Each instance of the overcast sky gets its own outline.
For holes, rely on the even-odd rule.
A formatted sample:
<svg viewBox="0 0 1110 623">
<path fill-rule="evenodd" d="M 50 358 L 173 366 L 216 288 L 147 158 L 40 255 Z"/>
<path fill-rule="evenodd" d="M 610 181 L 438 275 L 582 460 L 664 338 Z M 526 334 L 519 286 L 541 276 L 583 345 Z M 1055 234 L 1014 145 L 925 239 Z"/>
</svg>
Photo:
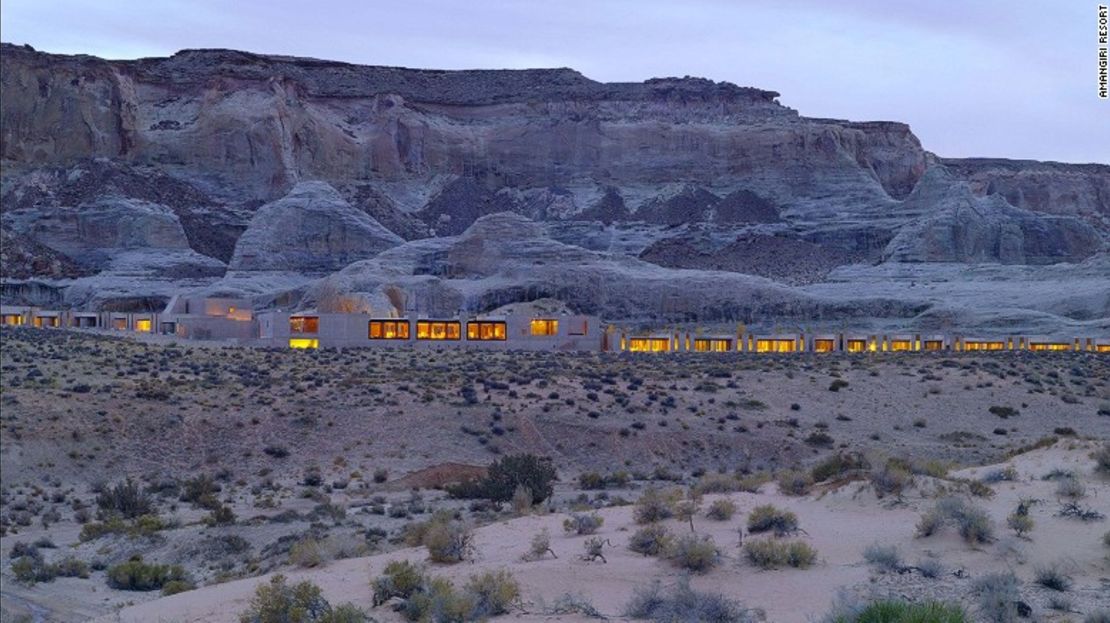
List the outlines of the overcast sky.
<svg viewBox="0 0 1110 623">
<path fill-rule="evenodd" d="M 638 81 L 654 77 L 692 75 L 779 91 L 781 102 L 808 116 L 908 122 L 927 149 L 943 156 L 985 156 L 1110 163 L 1110 101 L 1096 99 L 1096 0 L 895 1 L 891 0 L 672 0 L 549 0 L 533 2 L 498 0 L 313 0 L 224 1 L 210 0 L 4 0 L 0 5 L 0 39 L 58 53 L 87 53 L 109 58 L 164 56 L 184 48 L 218 47 L 374 64 L 427 68 L 495 68 L 570 67 L 600 81 Z"/>
</svg>

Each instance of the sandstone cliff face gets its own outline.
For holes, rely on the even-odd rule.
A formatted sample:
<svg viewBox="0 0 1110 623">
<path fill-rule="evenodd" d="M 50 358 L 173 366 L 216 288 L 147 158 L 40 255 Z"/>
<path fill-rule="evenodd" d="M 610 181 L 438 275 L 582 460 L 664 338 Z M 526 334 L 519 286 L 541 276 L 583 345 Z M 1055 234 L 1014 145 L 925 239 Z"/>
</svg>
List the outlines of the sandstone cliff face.
<svg viewBox="0 0 1110 623">
<path fill-rule="evenodd" d="M 252 295 L 262 304 L 296 301 L 309 277 L 340 269 L 341 282 L 361 292 L 377 292 L 390 277 L 401 279 L 427 309 L 452 311 L 452 304 L 478 310 L 551 294 L 587 310 L 627 317 L 732 319 L 762 314 L 900 315 L 934 303 L 908 296 L 855 310 L 841 301 L 831 307 L 787 286 L 749 276 L 762 275 L 790 284 L 819 282 L 831 274 L 865 275 L 850 264 L 1004 263 L 1017 266 L 1082 261 L 1104 248 L 1110 232 L 1110 166 L 937 158 L 925 151 L 906 124 L 806 118 L 779 103 L 775 92 L 694 78 L 666 78 L 637 83 L 599 84 L 570 69 L 507 71 L 436 71 L 367 66 L 221 50 L 186 50 L 167 58 L 116 61 L 49 54 L 5 44 L 0 49 L 0 208 L 5 239 L 20 243 L 19 261 L 0 267 L 3 276 L 80 276 L 65 285 L 69 302 L 115 305 L 113 301 L 150 300 L 187 287 Z"/>
<path fill-rule="evenodd" d="M 998 195 L 975 197 L 968 184 L 955 181 L 947 171 L 939 168 L 929 172 L 906 201 L 906 210 L 924 215 L 900 230 L 884 251 L 887 259 L 902 262 L 953 262 L 970 263 L 993 262 L 1008 264 L 1047 264 L 1059 262 L 1081 262 L 1101 250 L 1104 244 L 1097 231 L 1085 222 L 1075 217 L 1043 215 L 1013 207 Z"/>
<path fill-rule="evenodd" d="M 262 206 L 255 214 L 246 230 L 239 239 L 229 267 L 239 271 L 280 271 L 314 273 L 335 271 L 353 262 L 371 257 L 388 248 L 402 243 L 403 239 L 386 229 L 369 215 L 352 207 L 334 188 L 323 182 L 300 182 L 280 200 Z"/>
</svg>

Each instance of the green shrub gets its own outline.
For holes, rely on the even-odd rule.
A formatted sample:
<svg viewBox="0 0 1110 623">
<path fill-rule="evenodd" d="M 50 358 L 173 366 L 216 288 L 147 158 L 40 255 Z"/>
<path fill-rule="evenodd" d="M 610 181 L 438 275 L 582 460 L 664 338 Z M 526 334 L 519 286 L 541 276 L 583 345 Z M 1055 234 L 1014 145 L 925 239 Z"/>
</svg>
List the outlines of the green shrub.
<svg viewBox="0 0 1110 623">
<path fill-rule="evenodd" d="M 869 474 L 869 479 L 876 493 L 877 497 L 882 498 L 888 495 L 901 496 L 906 487 L 912 485 L 914 478 L 911 470 L 900 461 L 890 460 L 881 469 L 873 471 Z"/>
<path fill-rule="evenodd" d="M 240 623 L 321 623 L 326 621 L 325 616 L 332 611 L 330 605 L 323 597 L 320 588 L 311 582 L 305 581 L 291 586 L 287 584 L 285 577 L 279 574 L 272 577 L 269 583 L 260 583 L 257 587 L 248 609 L 239 615 Z"/>
<path fill-rule="evenodd" d="M 325 562 L 323 554 L 321 550 L 320 543 L 315 539 L 311 537 L 304 537 L 293 544 L 290 549 L 289 556 L 289 562 L 294 565 L 304 568 L 310 568 L 319 566 Z"/>
<path fill-rule="evenodd" d="M 439 577 L 427 579 L 422 590 L 414 594 L 402 604 L 400 612 L 411 622 L 451 623 L 471 621 L 475 603 L 465 595 L 458 592 L 449 580 Z"/>
<path fill-rule="evenodd" d="M 544 558 L 549 552 L 555 559 L 557 557 L 551 548 L 549 532 L 545 527 L 532 536 L 528 553 L 524 556 L 525 560 L 538 560 Z"/>
<path fill-rule="evenodd" d="M 475 619 L 483 619 L 508 613 L 510 606 L 520 598 L 520 589 L 519 585 L 509 572 L 504 570 L 492 571 L 472 576 L 464 586 L 464 592 L 473 603 L 472 611 L 470 616 Z"/>
<path fill-rule="evenodd" d="M 1016 510 L 1007 517 L 1007 525 L 1016 535 L 1020 537 L 1029 532 L 1034 528 L 1034 519 L 1026 512 L 1022 512 Z"/>
<path fill-rule="evenodd" d="M 813 548 L 803 541 L 781 541 L 769 538 L 748 540 L 745 544 L 743 550 L 746 557 L 752 564 L 761 569 L 774 569 L 786 566 L 805 569 L 809 567 L 816 561 L 817 553 Z"/>
<path fill-rule="evenodd" d="M 711 503 L 706 513 L 707 518 L 719 521 L 728 521 L 733 517 L 737 509 L 736 504 L 728 499 L 718 499 Z"/>
<path fill-rule="evenodd" d="M 779 474 L 776 480 L 780 491 L 783 495 L 800 496 L 807 494 L 813 482 L 809 474 L 799 471 L 787 471 Z"/>
<path fill-rule="evenodd" d="M 117 517 L 113 517 L 101 522 L 94 522 L 83 525 L 79 537 L 82 542 L 96 539 L 109 534 L 121 534 L 132 538 L 143 537 L 149 537 L 169 526 L 162 519 L 154 515 L 143 515 L 129 522 Z"/>
<path fill-rule="evenodd" d="M 734 475 L 726 474 L 705 474 L 698 479 L 693 488 L 698 494 L 717 493 L 732 493 L 740 490 L 740 481 Z"/>
<path fill-rule="evenodd" d="M 637 588 L 631 600 L 625 608 L 624 615 L 629 618 L 637 620 L 648 620 L 658 623 L 683 623 L 687 622 L 710 623 L 752 623 L 757 619 L 738 603 L 719 594 L 698 592 L 692 589 L 687 578 L 682 577 L 671 593 L 665 593 L 657 580 L 647 588 Z"/>
<path fill-rule="evenodd" d="M 591 535 L 596 533 L 604 523 L 604 518 L 596 513 L 588 514 L 573 514 L 571 517 L 564 520 L 563 525 L 564 531 L 569 534 L 578 535 Z"/>
<path fill-rule="evenodd" d="M 162 593 L 164 596 L 168 596 L 196 589 L 195 585 L 191 582 L 183 580 L 170 580 L 163 585 L 162 589 Z"/>
<path fill-rule="evenodd" d="M 793 512 L 781 509 L 769 504 L 755 507 L 748 516 L 747 528 L 750 533 L 759 533 L 773 531 L 776 536 L 783 536 L 795 533 L 799 528 L 797 517 Z"/>
<path fill-rule="evenodd" d="M 106 488 L 97 495 L 96 502 L 99 509 L 99 517 L 105 519 L 117 517 L 125 519 L 133 519 L 152 513 L 153 505 L 151 498 L 141 490 L 138 484 L 129 479 L 112 487 Z"/>
<path fill-rule="evenodd" d="M 557 473 L 549 458 L 526 454 L 504 456 L 490 465 L 487 474 L 484 478 L 470 481 L 447 487 L 448 494 L 458 498 L 484 498 L 498 503 L 510 501 L 518 486 L 522 485 L 532 492 L 533 504 L 539 504 L 552 495 Z"/>
<path fill-rule="evenodd" d="M 676 489 L 668 489 L 650 488 L 645 490 L 635 504 L 633 511 L 633 517 L 636 524 L 645 524 L 665 520 L 674 516 L 676 504 L 682 499 L 682 492 Z"/>
<path fill-rule="evenodd" d="M 429 553 L 429 557 L 433 562 L 446 563 L 456 563 L 470 558 L 473 554 L 473 530 L 467 525 L 459 521 L 444 522 L 437 522 L 430 526 L 423 538 L 423 542 Z"/>
<path fill-rule="evenodd" d="M 222 490 L 220 486 L 210 475 L 202 474 L 183 482 L 180 500 L 192 504 L 197 507 L 212 510 L 218 507 L 220 503 L 216 494 Z"/>
<path fill-rule="evenodd" d="M 690 534 L 680 537 L 671 544 L 667 551 L 667 557 L 673 565 L 684 570 L 699 574 L 706 573 L 716 566 L 720 560 L 720 553 L 711 537 Z"/>
<path fill-rule="evenodd" d="M 46 564 L 40 553 L 35 552 L 36 555 L 26 555 L 13 559 L 9 565 L 16 581 L 29 586 L 41 582 L 49 582 L 54 580 L 57 574 L 53 566 Z"/>
<path fill-rule="evenodd" d="M 67 557 L 52 565 L 53 569 L 57 576 L 62 577 L 70 577 L 89 578 L 89 568 L 88 564 L 81 560 L 74 557 Z"/>
<path fill-rule="evenodd" d="M 384 569 L 383 575 L 376 578 L 372 581 L 374 607 L 380 606 L 393 598 L 407 599 L 421 589 L 425 581 L 424 574 L 420 567 L 411 562 L 394 560 L 387 563 Z"/>
<path fill-rule="evenodd" d="M 836 613 L 824 619 L 828 623 L 971 623 L 966 614 L 958 605 L 932 601 L 915 603 L 893 600 L 884 600 L 873 602 L 858 610 L 846 613 Z"/>
<path fill-rule="evenodd" d="M 631 535 L 629 542 L 629 549 L 646 556 L 658 556 L 666 552 L 670 547 L 673 541 L 673 536 L 666 527 L 657 523 L 644 526 Z"/>
<path fill-rule="evenodd" d="M 128 561 L 110 567 L 107 571 L 108 586 L 119 590 L 140 591 L 149 591 L 162 589 L 166 583 L 173 581 L 189 581 L 184 569 L 178 565 L 149 564 L 144 562 L 141 557 L 135 556 Z"/>
</svg>

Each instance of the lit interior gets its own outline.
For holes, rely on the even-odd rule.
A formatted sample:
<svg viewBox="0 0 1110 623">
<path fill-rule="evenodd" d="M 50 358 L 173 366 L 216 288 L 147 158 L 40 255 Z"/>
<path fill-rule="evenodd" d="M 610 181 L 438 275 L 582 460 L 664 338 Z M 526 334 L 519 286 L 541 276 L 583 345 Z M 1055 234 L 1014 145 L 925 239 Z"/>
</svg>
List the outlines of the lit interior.
<svg viewBox="0 0 1110 623">
<path fill-rule="evenodd" d="M 134 324 L 135 328 L 134 330 L 138 332 L 145 332 L 149 333 L 152 329 L 152 321 L 149 319 L 136 319 Z"/>
<path fill-rule="evenodd" d="M 59 327 L 59 318 L 55 316 L 38 316 L 33 319 L 33 325 L 36 327 Z"/>
<path fill-rule="evenodd" d="M 858 353 L 866 351 L 866 340 L 858 339 L 849 339 L 846 343 L 846 348 L 848 352 Z"/>
<path fill-rule="evenodd" d="M 461 323 L 458 321 L 417 321 L 416 336 L 418 340 L 459 340 L 461 336 Z"/>
<path fill-rule="evenodd" d="M 963 344 L 963 350 L 968 351 L 998 351 L 1005 350 L 1005 343 L 1002 341 L 965 341 Z"/>
<path fill-rule="evenodd" d="M 835 340 L 831 339 L 814 339 L 814 348 L 815 352 L 833 352 L 835 349 Z"/>
<path fill-rule="evenodd" d="M 792 339 L 757 339 L 755 347 L 756 352 L 764 353 L 769 352 L 779 353 L 782 352 L 795 352 L 797 349 L 797 342 Z"/>
<path fill-rule="evenodd" d="M 898 352 L 899 351 L 910 351 L 915 350 L 913 346 L 913 342 L 910 340 L 891 340 L 890 345 L 890 350 Z"/>
<path fill-rule="evenodd" d="M 474 321 L 467 323 L 467 339 L 473 341 L 505 341 L 507 336 L 506 327 L 506 323 L 501 321 Z"/>
<path fill-rule="evenodd" d="M 924 340 L 924 350 L 929 351 L 938 351 L 943 350 L 943 340 Z"/>
<path fill-rule="evenodd" d="M 113 318 L 112 323 L 113 329 L 118 330 L 127 330 L 127 318 Z"/>
<path fill-rule="evenodd" d="M 317 334 L 319 331 L 319 318 L 315 316 L 292 316 L 289 318 L 290 330 L 291 333 L 305 334 Z"/>
<path fill-rule="evenodd" d="M 727 352 L 731 350 L 731 340 L 727 339 L 696 338 L 694 341 L 694 352 Z"/>
<path fill-rule="evenodd" d="M 671 342 L 670 338 L 660 338 L 634 337 L 629 339 L 629 351 L 634 352 L 666 352 L 671 350 Z"/>
<path fill-rule="evenodd" d="M 1103 353 L 1110 353 L 1110 344 L 1098 344 L 1095 348 L 1096 352 Z"/>
<path fill-rule="evenodd" d="M 289 338 L 289 347 L 293 349 L 316 349 L 319 345 L 318 339 L 314 338 Z"/>
<path fill-rule="evenodd" d="M 557 336 L 559 321 L 555 319 L 532 319 L 530 325 L 531 335 L 536 336 Z"/>
<path fill-rule="evenodd" d="M 374 340 L 380 339 L 389 340 L 406 340 L 410 338 L 410 325 L 408 321 L 404 320 L 373 320 L 369 322 L 368 338 Z"/>
<path fill-rule="evenodd" d="M 1032 342 L 1030 342 L 1029 349 L 1033 351 L 1067 351 L 1071 350 L 1071 345 L 1067 343 Z"/>
<path fill-rule="evenodd" d="M 2 321 L 3 325 L 14 326 L 20 326 L 24 324 L 24 319 L 22 315 L 18 314 L 6 314 L 2 316 Z"/>
</svg>

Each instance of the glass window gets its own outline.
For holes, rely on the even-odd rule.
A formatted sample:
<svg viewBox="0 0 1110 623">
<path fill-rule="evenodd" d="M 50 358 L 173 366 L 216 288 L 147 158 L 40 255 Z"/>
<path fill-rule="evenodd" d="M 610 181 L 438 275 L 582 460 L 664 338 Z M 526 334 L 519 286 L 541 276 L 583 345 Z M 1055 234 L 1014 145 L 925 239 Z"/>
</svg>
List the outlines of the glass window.
<svg viewBox="0 0 1110 623">
<path fill-rule="evenodd" d="M 927 351 L 938 351 L 943 349 L 943 341 L 939 340 L 924 340 L 924 349 Z"/>
<path fill-rule="evenodd" d="M 135 319 L 135 331 L 140 332 L 151 332 L 152 327 L 152 323 L 150 319 Z"/>
<path fill-rule="evenodd" d="M 417 321 L 417 334 L 416 336 L 418 340 L 459 340 L 461 337 L 461 323 L 458 321 Z"/>
<path fill-rule="evenodd" d="M 318 348 L 318 339 L 312 338 L 291 338 L 289 341 L 289 347 L 293 349 L 314 349 Z"/>
<path fill-rule="evenodd" d="M 319 332 L 319 318 L 315 316 L 291 316 L 289 319 L 291 333 L 302 333 L 315 334 Z"/>
<path fill-rule="evenodd" d="M 835 349 L 835 341 L 831 339 L 814 339 L 814 348 L 816 352 L 833 352 Z"/>
<path fill-rule="evenodd" d="M 406 320 L 373 320 L 369 322 L 369 328 L 368 335 L 369 339 L 402 340 L 407 340 L 410 336 L 410 323 Z"/>
<path fill-rule="evenodd" d="M 497 321 L 475 321 L 467 323 L 467 339 L 475 341 L 502 341 L 506 339 L 507 334 L 505 322 Z"/>
<path fill-rule="evenodd" d="M 531 331 L 531 335 L 536 336 L 557 336 L 559 321 L 555 319 L 532 319 L 530 325 Z"/>
<path fill-rule="evenodd" d="M 731 340 L 723 339 L 717 339 L 702 338 L 694 340 L 694 352 L 728 352 L 731 348 Z"/>
</svg>

